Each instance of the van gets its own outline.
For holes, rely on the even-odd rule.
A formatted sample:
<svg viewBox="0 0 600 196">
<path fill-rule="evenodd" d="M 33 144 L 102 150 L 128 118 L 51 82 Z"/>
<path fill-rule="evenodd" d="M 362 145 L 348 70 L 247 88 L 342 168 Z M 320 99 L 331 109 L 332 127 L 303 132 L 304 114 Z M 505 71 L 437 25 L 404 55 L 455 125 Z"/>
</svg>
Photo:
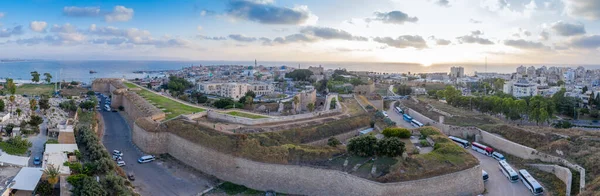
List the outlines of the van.
<svg viewBox="0 0 600 196">
<path fill-rule="evenodd" d="M 489 179 L 488 173 L 484 170 L 482 170 L 482 175 L 484 183 L 485 182 Z"/>
<path fill-rule="evenodd" d="M 493 152 L 492 155 L 493 158 L 499 161 L 504 160 L 505 160 L 505 158 L 502 154 L 497 152 Z"/>
<path fill-rule="evenodd" d="M 145 155 L 147 156 L 143 156 L 138 159 L 138 163 L 146 163 L 151 162 L 155 160 L 155 157 L 151 155 Z"/>
</svg>

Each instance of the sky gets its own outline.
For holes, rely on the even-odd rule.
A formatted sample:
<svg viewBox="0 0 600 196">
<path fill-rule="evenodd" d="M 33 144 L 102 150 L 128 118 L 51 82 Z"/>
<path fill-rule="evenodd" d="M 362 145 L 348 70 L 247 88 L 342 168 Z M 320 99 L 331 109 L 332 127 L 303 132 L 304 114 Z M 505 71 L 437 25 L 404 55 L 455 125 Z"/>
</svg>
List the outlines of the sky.
<svg viewBox="0 0 600 196">
<path fill-rule="evenodd" d="M 216 60 L 249 61 L 256 59 L 264 61 L 310 61 L 419 63 L 425 65 L 444 63 L 481 63 L 486 60 L 491 63 L 554 64 L 576 65 L 581 64 L 600 64 L 600 0 L 362 0 L 201 0 L 147 1 L 84 0 L 78 1 L 25 0 L 21 1 L 0 1 L 0 58 L 26 58 L 64 60 Z"/>
</svg>

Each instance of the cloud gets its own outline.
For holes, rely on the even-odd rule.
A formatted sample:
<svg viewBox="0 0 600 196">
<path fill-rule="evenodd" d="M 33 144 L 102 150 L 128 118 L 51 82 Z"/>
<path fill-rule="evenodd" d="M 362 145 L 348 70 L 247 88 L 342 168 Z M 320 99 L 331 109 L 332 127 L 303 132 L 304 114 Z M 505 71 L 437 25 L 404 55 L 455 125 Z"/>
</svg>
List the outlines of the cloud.
<svg viewBox="0 0 600 196">
<path fill-rule="evenodd" d="M 409 16 L 405 13 L 401 11 L 393 11 L 389 12 L 375 12 L 375 18 L 371 19 L 367 19 L 367 22 L 370 22 L 371 20 L 375 20 L 390 24 L 403 24 L 406 22 L 410 22 L 415 23 L 419 20 L 418 19 L 417 17 L 411 17 Z"/>
<path fill-rule="evenodd" d="M 140 40 L 147 39 L 151 37 L 151 33 L 149 31 L 145 30 L 141 30 L 136 28 L 120 29 L 116 27 L 109 26 L 105 27 L 98 27 L 94 24 L 90 26 L 88 33 L 95 35 L 102 36 L 109 36 L 122 37 L 126 38 L 130 40 Z"/>
<path fill-rule="evenodd" d="M 474 43 L 484 45 L 490 45 L 494 44 L 493 42 L 488 39 L 482 38 L 478 36 L 483 35 L 483 32 L 479 30 L 475 30 L 477 31 L 472 31 L 470 35 L 460 36 L 462 37 L 457 37 L 460 43 L 467 43 L 471 44 Z"/>
<path fill-rule="evenodd" d="M 599 20 L 600 18 L 600 1 L 596 0 L 562 0 L 565 6 L 565 12 L 569 14 L 571 16 L 584 18 L 590 20 Z"/>
<path fill-rule="evenodd" d="M 227 14 L 235 18 L 252 21 L 264 24 L 278 24 L 295 25 L 307 23 L 311 17 L 314 18 L 317 16 L 312 15 L 307 6 L 298 6 L 294 8 L 280 7 L 273 5 L 273 1 L 264 1 L 260 2 L 244 0 L 230 0 L 228 6 Z"/>
<path fill-rule="evenodd" d="M 368 38 L 360 36 L 354 36 L 346 31 L 327 27 L 318 27 L 310 26 L 312 27 L 307 27 L 303 28 L 300 32 L 304 34 L 312 35 L 313 36 L 328 40 L 333 39 L 360 41 L 368 41 Z"/>
<path fill-rule="evenodd" d="M 130 8 L 128 8 L 119 5 L 114 7 L 113 11 L 105 15 L 105 21 L 108 22 L 124 22 L 128 21 L 132 19 L 134 14 L 134 10 Z"/>
<path fill-rule="evenodd" d="M 63 15 L 67 16 L 76 17 L 95 17 L 100 15 L 100 8 L 98 7 L 80 7 L 72 6 L 68 6 L 63 8 Z"/>
<path fill-rule="evenodd" d="M 200 25 L 198 25 L 197 28 L 198 31 L 200 31 L 204 28 Z"/>
<path fill-rule="evenodd" d="M 283 37 L 278 37 L 272 40 L 272 42 L 281 44 L 285 44 L 297 42 L 315 42 L 319 40 L 318 38 L 312 36 L 308 36 L 304 34 L 293 34 Z"/>
<path fill-rule="evenodd" d="M 420 49 L 427 48 L 427 45 L 425 41 L 421 36 L 415 35 L 403 35 L 395 39 L 390 37 L 377 37 L 373 39 L 376 42 L 382 43 L 392 47 L 401 48 L 407 48 L 411 47 L 413 48 Z"/>
<path fill-rule="evenodd" d="M 244 35 L 238 34 L 232 34 L 228 36 L 230 39 L 241 42 L 253 42 L 257 40 L 257 38 L 253 37 L 249 37 Z"/>
<path fill-rule="evenodd" d="M 447 45 L 451 44 L 451 41 L 449 40 L 441 39 L 437 39 L 436 42 L 437 45 Z"/>
<path fill-rule="evenodd" d="M 43 21 L 32 21 L 31 23 L 30 21 L 30 26 L 29 26 L 32 31 L 39 32 L 45 32 L 47 27 L 47 23 Z"/>
<path fill-rule="evenodd" d="M 550 36 L 550 34 L 546 31 L 542 31 L 539 36 L 540 40 L 546 41 L 549 40 Z"/>
<path fill-rule="evenodd" d="M 552 24 L 551 27 L 556 33 L 562 36 L 568 36 L 581 35 L 587 33 L 583 24 L 574 24 L 562 21 L 559 21 Z"/>
<path fill-rule="evenodd" d="M 0 29 L 0 37 L 9 37 L 19 35 L 25 34 L 24 33 L 22 25 L 18 25 L 13 28 L 6 28 Z"/>
<path fill-rule="evenodd" d="M 517 40 L 506 40 L 504 41 L 504 45 L 511 46 L 516 48 L 525 49 L 538 49 L 547 48 L 542 43 L 538 42 L 527 41 L 523 39 L 519 39 Z"/>
<path fill-rule="evenodd" d="M 5 15 L 5 13 L 1 12 L 0 13 L 0 18 L 3 18 Z"/>
<path fill-rule="evenodd" d="M 196 37 L 200 39 L 207 40 L 213 40 L 218 41 L 223 40 L 227 40 L 227 38 L 225 37 L 220 36 L 216 37 L 213 37 L 201 35 L 197 35 Z"/>
<path fill-rule="evenodd" d="M 65 24 L 61 26 L 62 25 L 53 25 L 50 29 L 51 32 L 58 33 L 76 33 L 77 31 L 76 27 L 72 25 L 69 23 L 65 23 Z"/>
<path fill-rule="evenodd" d="M 278 29 L 273 29 L 274 32 L 284 32 L 289 30 L 286 28 L 276 28 Z"/>
<path fill-rule="evenodd" d="M 574 37 L 569 40 L 568 43 L 571 46 L 577 48 L 589 49 L 593 49 L 600 48 L 600 35 L 586 35 L 584 36 Z"/>
<path fill-rule="evenodd" d="M 371 49 L 359 49 L 343 48 L 336 48 L 337 51 L 342 52 L 370 52 L 373 50 Z"/>
<path fill-rule="evenodd" d="M 482 23 L 482 21 L 476 20 L 471 18 L 469 21 L 471 23 L 478 24 Z"/>
<path fill-rule="evenodd" d="M 440 6 L 445 7 L 450 7 L 449 1 L 447 0 L 436 0 L 435 3 Z"/>
<path fill-rule="evenodd" d="M 114 37 L 116 38 L 107 38 L 109 39 L 100 38 L 92 40 L 91 43 L 96 44 L 100 44 L 115 45 L 119 45 L 124 43 L 128 40 L 124 38 L 118 38 Z"/>
</svg>

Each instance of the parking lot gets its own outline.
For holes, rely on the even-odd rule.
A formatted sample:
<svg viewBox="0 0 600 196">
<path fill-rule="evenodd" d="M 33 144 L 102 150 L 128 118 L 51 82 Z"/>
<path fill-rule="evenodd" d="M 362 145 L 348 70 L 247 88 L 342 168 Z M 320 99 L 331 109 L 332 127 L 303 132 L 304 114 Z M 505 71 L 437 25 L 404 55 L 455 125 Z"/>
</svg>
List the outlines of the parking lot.
<svg viewBox="0 0 600 196">
<path fill-rule="evenodd" d="M 528 189 L 523 184 L 520 180 L 516 182 L 510 182 L 505 175 L 501 172 L 499 168 L 498 161 L 491 157 L 482 154 L 470 149 L 466 149 L 480 161 L 481 168 L 487 172 L 489 177 L 488 181 L 484 183 L 487 191 L 485 195 L 492 196 L 522 196 L 531 195 Z M 512 167 L 516 170 L 519 169 Z"/>
</svg>

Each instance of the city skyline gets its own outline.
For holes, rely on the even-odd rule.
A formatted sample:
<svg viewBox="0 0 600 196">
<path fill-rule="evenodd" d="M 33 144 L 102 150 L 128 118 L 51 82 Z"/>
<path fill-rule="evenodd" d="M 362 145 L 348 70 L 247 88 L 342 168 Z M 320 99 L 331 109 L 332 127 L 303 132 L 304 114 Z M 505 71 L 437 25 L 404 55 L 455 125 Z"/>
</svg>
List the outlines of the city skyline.
<svg viewBox="0 0 600 196">
<path fill-rule="evenodd" d="M 360 1 L 336 1 L 233 0 L 229 1 L 179 1 L 169 2 L 101 1 L 72 2 L 62 1 L 0 2 L 0 58 L 34 58 L 70 60 L 236 60 L 263 59 L 267 61 L 314 61 L 419 63 L 423 65 L 442 63 L 481 62 L 487 57 L 489 62 L 502 63 L 598 64 L 600 59 L 598 55 L 600 44 L 600 2 L 593 0 L 438 0 L 416 1 L 391 0 L 365 3 Z"/>
</svg>

